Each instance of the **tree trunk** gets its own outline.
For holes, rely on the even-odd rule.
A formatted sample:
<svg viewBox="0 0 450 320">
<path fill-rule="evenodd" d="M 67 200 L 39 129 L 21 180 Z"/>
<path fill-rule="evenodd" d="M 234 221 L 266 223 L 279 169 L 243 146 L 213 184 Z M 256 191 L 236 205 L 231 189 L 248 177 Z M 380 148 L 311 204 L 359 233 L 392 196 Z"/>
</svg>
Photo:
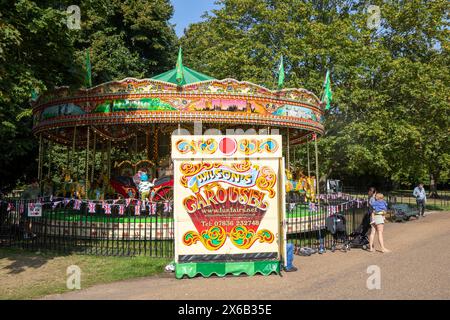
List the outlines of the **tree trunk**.
<svg viewBox="0 0 450 320">
<path fill-rule="evenodd" d="M 332 168 L 330 168 L 327 173 L 326 171 L 320 178 L 320 181 L 321 191 L 325 193 L 326 191 L 326 185 L 328 177 L 332 174 Z"/>
<path fill-rule="evenodd" d="M 431 173 L 430 176 L 430 189 L 429 198 L 439 198 L 439 196 L 437 192 L 437 183 L 436 174 Z"/>
<path fill-rule="evenodd" d="M 397 182 L 399 181 L 393 181 L 392 184 L 392 190 L 398 190 L 400 187 L 399 183 Z"/>
</svg>

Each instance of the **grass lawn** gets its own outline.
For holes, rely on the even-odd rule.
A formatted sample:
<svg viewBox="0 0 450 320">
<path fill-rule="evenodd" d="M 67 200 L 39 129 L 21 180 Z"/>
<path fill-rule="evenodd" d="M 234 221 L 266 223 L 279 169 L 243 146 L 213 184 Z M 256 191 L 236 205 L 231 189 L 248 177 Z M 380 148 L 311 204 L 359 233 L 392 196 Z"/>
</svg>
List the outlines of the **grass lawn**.
<svg viewBox="0 0 450 320">
<path fill-rule="evenodd" d="M 142 256 L 132 257 L 109 257 L 72 254 L 68 255 L 61 255 L 26 251 L 17 249 L 0 248 L 0 299 L 28 299 L 41 297 L 45 295 L 69 291 L 66 286 L 67 277 L 66 272 L 68 266 L 77 264 L 81 269 L 81 290 L 95 284 L 106 283 L 126 279 L 153 275 L 163 272 L 164 266 L 170 262 L 170 258 L 151 258 Z"/>
</svg>

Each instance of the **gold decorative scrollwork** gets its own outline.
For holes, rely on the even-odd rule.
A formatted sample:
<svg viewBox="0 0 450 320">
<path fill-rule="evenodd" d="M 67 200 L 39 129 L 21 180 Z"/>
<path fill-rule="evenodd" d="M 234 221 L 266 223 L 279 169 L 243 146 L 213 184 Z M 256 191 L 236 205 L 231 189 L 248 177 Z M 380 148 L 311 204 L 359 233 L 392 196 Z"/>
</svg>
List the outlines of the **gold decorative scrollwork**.
<svg viewBox="0 0 450 320">
<path fill-rule="evenodd" d="M 272 198 L 276 195 L 275 191 L 273 187 L 275 186 L 276 182 L 276 175 L 272 168 L 265 166 L 263 166 L 260 170 L 260 174 L 256 181 L 256 186 L 262 190 L 265 190 L 269 192 L 269 197 Z"/>
</svg>

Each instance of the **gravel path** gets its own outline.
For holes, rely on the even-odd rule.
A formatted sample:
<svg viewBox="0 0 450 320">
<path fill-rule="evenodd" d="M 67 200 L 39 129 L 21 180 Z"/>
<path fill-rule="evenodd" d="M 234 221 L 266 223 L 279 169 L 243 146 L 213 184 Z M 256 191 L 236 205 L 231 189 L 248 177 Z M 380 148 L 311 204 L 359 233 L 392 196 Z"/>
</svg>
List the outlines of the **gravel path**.
<svg viewBox="0 0 450 320">
<path fill-rule="evenodd" d="M 48 296 L 43 299 L 218 299 L 222 300 L 235 299 L 450 299 L 450 213 L 434 212 L 417 221 L 413 220 L 407 223 L 388 223 L 385 227 L 385 244 L 393 252 L 384 254 L 379 252 L 370 253 L 359 249 L 353 249 L 348 253 L 339 252 L 303 257 L 296 256 L 294 263 L 300 270 L 294 273 L 283 273 L 281 277 L 276 275 L 248 277 L 200 278 L 177 280 L 171 274 L 125 281 L 102 285 L 97 285 L 87 289 L 64 294 Z M 366 268 L 371 265 L 378 265 L 381 271 L 381 289 L 368 290 L 366 284 L 369 275 Z"/>
</svg>

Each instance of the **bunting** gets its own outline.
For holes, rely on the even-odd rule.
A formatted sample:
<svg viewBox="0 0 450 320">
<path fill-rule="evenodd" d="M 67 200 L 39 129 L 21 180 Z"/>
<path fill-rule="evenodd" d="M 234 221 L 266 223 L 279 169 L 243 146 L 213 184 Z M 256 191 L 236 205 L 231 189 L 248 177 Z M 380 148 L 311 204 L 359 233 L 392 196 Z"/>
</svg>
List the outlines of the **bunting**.
<svg viewBox="0 0 450 320">
<path fill-rule="evenodd" d="M 172 212 L 172 206 L 171 202 L 167 201 L 165 202 L 164 203 L 164 210 L 163 208 L 164 213 Z"/>
<path fill-rule="evenodd" d="M 80 210 L 81 209 L 81 205 L 82 201 L 78 200 L 75 200 L 74 203 L 74 207 L 72 207 L 76 210 Z"/>
<path fill-rule="evenodd" d="M 141 201 L 138 200 L 134 208 L 135 214 L 137 216 L 141 215 L 140 214 L 141 206 Z"/>
<path fill-rule="evenodd" d="M 157 211 L 157 204 L 154 202 L 150 202 L 149 205 L 149 211 L 151 215 L 155 215 Z"/>
<path fill-rule="evenodd" d="M 90 202 L 88 203 L 89 213 L 91 213 L 92 214 L 96 212 L 96 203 L 92 202 Z"/>
</svg>

